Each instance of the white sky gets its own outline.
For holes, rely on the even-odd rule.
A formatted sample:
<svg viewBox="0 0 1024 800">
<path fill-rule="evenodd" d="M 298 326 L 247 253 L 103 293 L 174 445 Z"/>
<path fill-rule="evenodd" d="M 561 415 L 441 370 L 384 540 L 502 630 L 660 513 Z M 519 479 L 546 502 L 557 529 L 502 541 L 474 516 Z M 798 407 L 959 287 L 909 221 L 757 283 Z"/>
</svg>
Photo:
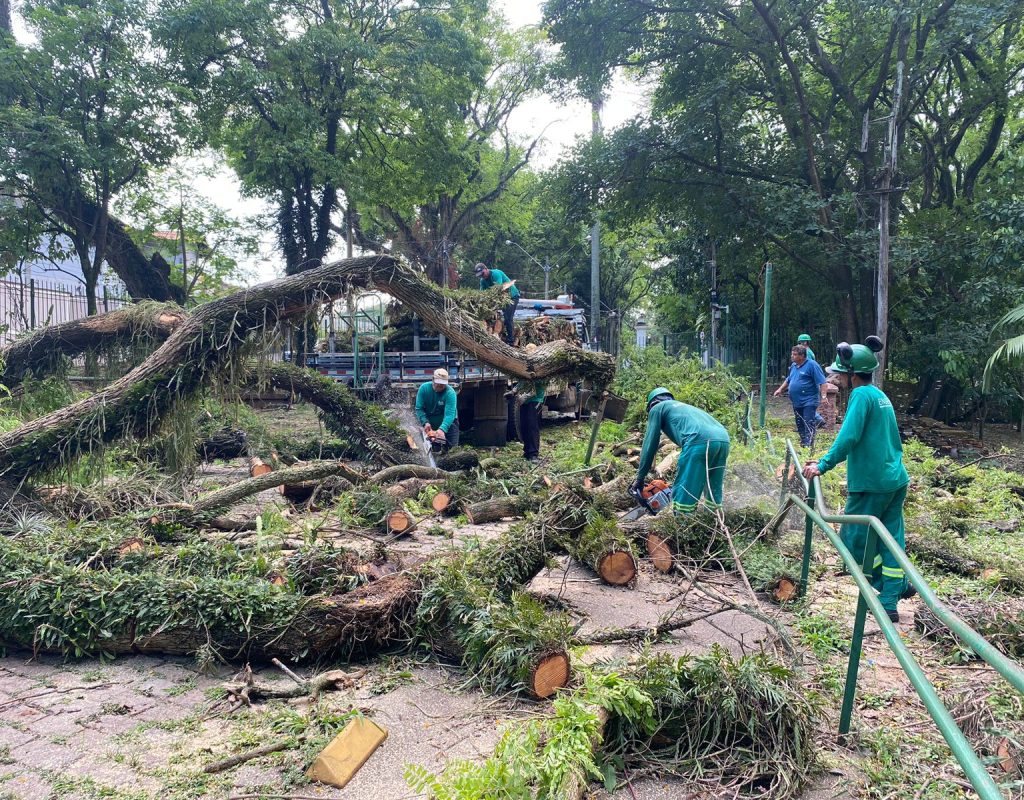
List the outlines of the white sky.
<svg viewBox="0 0 1024 800">
<path fill-rule="evenodd" d="M 529 100 L 515 111 L 510 121 L 512 131 L 526 140 L 544 130 L 544 140 L 535 152 L 534 165 L 542 168 L 552 166 L 570 149 L 579 137 L 590 135 L 591 119 L 589 104 L 581 100 L 564 103 L 543 96 Z M 646 92 L 638 83 L 620 78 L 614 82 L 604 105 L 602 120 L 605 129 L 617 127 L 645 109 L 647 102 Z M 237 180 L 226 167 L 216 179 L 200 178 L 196 183 L 196 189 L 222 206 L 242 215 L 266 214 L 267 208 L 263 201 L 241 197 Z M 271 229 L 262 236 L 261 257 L 248 266 L 253 283 L 271 280 L 283 274 L 283 264 Z M 494 0 L 495 9 L 504 14 L 514 28 L 540 24 L 542 0 Z M 339 243 L 331 257 L 342 256 L 343 243 Z"/>
</svg>

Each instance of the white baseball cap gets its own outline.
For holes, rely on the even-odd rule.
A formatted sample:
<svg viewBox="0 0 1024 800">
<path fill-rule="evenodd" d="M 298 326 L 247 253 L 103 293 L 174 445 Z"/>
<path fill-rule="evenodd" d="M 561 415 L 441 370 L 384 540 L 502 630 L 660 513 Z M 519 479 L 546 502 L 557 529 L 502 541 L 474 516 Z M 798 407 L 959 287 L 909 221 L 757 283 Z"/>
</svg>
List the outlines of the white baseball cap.
<svg viewBox="0 0 1024 800">
<path fill-rule="evenodd" d="M 442 385 L 448 385 L 449 381 L 449 376 L 448 371 L 442 368 L 437 368 L 433 374 L 433 382 Z"/>
</svg>

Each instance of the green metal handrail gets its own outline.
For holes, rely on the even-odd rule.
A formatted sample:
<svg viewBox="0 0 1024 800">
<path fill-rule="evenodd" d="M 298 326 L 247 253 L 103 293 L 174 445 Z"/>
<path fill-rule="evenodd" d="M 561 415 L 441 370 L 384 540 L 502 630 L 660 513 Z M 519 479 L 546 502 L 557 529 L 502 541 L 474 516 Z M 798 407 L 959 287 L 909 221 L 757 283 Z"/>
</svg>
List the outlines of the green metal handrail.
<svg viewBox="0 0 1024 800">
<path fill-rule="evenodd" d="M 979 656 L 1019 691 L 1024 693 L 1024 669 L 1000 652 L 939 600 L 887 529 L 876 517 L 865 515 L 828 514 L 824 502 L 819 478 L 808 482 L 800 471 L 801 464 L 792 442 L 788 440 L 783 477 L 782 503 L 791 503 L 803 510 L 805 517 L 805 536 L 801 569 L 800 593 L 804 593 L 807 587 L 814 526 L 818 526 L 836 549 L 857 585 L 859 592 L 839 726 L 840 735 L 845 736 L 850 730 L 867 610 L 872 611 L 890 647 L 977 793 L 985 800 L 997 800 L 1003 796 L 930 682 L 889 619 L 865 573 L 871 570 L 880 543 L 886 547 L 904 570 L 908 580 L 917 590 L 926 606 Z M 862 564 L 857 562 L 830 523 L 866 524 L 869 530 Z M 808 500 L 785 490 L 791 466 L 795 466 Z"/>
</svg>

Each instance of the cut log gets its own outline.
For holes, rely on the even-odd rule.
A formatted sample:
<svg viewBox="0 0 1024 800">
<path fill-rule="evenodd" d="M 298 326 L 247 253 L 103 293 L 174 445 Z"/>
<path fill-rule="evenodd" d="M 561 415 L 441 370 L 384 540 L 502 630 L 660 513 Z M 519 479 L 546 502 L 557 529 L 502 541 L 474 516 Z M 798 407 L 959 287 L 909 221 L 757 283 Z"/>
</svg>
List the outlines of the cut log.
<svg viewBox="0 0 1024 800">
<path fill-rule="evenodd" d="M 136 341 L 150 339 L 154 346 L 163 341 L 186 320 L 188 314 L 177 305 L 153 302 L 145 302 L 111 312 L 53 325 L 47 325 L 15 340 L 0 350 L 0 383 L 10 389 L 18 385 L 30 374 L 42 376 L 50 373 L 60 365 L 63 359 L 73 359 L 88 350 L 106 350 Z"/>
<path fill-rule="evenodd" d="M 417 522 L 411 514 L 403 509 L 396 509 L 387 513 L 385 517 L 385 529 L 388 534 L 399 536 L 411 533 L 416 526 Z"/>
<path fill-rule="evenodd" d="M 571 675 L 571 666 L 569 656 L 562 651 L 544 655 L 538 660 L 531 673 L 528 689 L 531 695 L 539 699 L 546 699 L 552 696 L 559 690 L 567 686 Z"/>
<path fill-rule="evenodd" d="M 19 482 L 54 470 L 129 434 L 144 439 L 157 431 L 167 414 L 202 390 L 236 358 L 240 349 L 256 337 L 270 332 L 282 321 L 299 315 L 354 288 L 374 288 L 391 294 L 418 314 L 428 328 L 443 333 L 455 347 L 513 377 L 534 380 L 573 375 L 605 386 L 614 375 L 614 359 L 607 354 L 585 351 L 566 342 L 552 342 L 526 354 L 481 331 L 465 313 L 445 302 L 444 294 L 402 259 L 381 255 L 341 260 L 245 290 L 198 307 L 153 354 L 131 372 L 85 399 L 28 422 L 0 436 L 0 476 Z"/>
<path fill-rule="evenodd" d="M 452 473 L 439 468 L 432 467 L 416 464 L 401 464 L 383 469 L 366 478 L 366 482 L 372 485 L 388 485 L 411 478 L 417 478 L 427 480 L 441 480 L 452 477 Z"/>
<path fill-rule="evenodd" d="M 316 482 L 332 475 L 348 476 L 353 472 L 344 462 L 324 461 L 322 462 L 309 462 L 275 471 L 269 469 L 262 474 L 216 491 L 198 499 L 191 506 L 191 514 L 203 514 L 227 507 L 256 493 L 281 486 L 295 485 L 307 482 Z"/>
<path fill-rule="evenodd" d="M 670 449 L 668 454 L 657 463 L 654 469 L 659 476 L 664 477 L 669 474 L 676 465 L 681 452 L 678 448 Z"/>
<path fill-rule="evenodd" d="M 273 468 L 264 462 L 257 456 L 251 456 L 248 460 L 250 477 L 255 478 L 273 472 Z"/>
<path fill-rule="evenodd" d="M 472 504 L 466 507 L 465 512 L 468 521 L 475 526 L 499 521 L 506 518 L 515 518 L 524 516 L 531 504 L 530 498 L 524 498 L 520 496 L 505 496 Z"/>
<path fill-rule="evenodd" d="M 598 574 L 604 582 L 614 586 L 631 586 L 635 584 L 638 571 L 636 560 L 632 552 L 631 538 L 619 530 L 614 521 L 603 518 L 595 518 L 579 536 L 573 536 L 566 539 L 556 536 L 557 543 L 577 560 L 588 566 Z"/>
<path fill-rule="evenodd" d="M 666 573 L 671 572 L 675 563 L 674 549 L 671 542 L 667 537 L 652 531 L 647 534 L 646 541 L 647 553 L 653 565 L 659 572 Z"/>
<path fill-rule="evenodd" d="M 631 483 L 631 478 L 625 474 L 592 489 L 595 495 L 608 498 L 613 509 L 619 511 L 629 510 L 636 506 L 636 501 L 628 493 L 628 489 Z"/>
<path fill-rule="evenodd" d="M 431 506 L 436 513 L 443 513 L 448 509 L 452 502 L 452 498 L 450 493 L 442 491 L 437 493 L 431 500 Z"/>
<path fill-rule="evenodd" d="M 467 470 L 472 469 L 480 465 L 480 460 L 478 454 L 472 450 L 460 450 L 436 458 L 437 468 L 451 472 Z"/>
<path fill-rule="evenodd" d="M 412 477 L 398 482 L 383 491 L 389 497 L 399 502 L 408 499 L 419 496 L 427 487 L 439 485 L 444 481 L 437 479 L 428 479 Z"/>
</svg>

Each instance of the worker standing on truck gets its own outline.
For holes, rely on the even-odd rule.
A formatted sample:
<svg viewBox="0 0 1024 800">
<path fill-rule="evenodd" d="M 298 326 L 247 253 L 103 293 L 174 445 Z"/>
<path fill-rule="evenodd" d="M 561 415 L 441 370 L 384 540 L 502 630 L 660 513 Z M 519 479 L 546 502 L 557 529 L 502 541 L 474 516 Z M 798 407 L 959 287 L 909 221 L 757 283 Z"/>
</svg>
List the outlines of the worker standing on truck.
<svg viewBox="0 0 1024 800">
<path fill-rule="evenodd" d="M 677 464 L 677 472 L 673 490 L 673 513 L 680 514 L 693 513 L 703 493 L 708 507 L 717 508 L 722 505 L 724 477 L 730 444 L 729 432 L 708 413 L 691 405 L 676 401 L 668 389 L 659 386 L 648 394 L 648 423 L 633 491 L 642 491 L 645 477 L 653 465 L 662 433 L 682 449 Z"/>
<path fill-rule="evenodd" d="M 474 270 L 480 281 L 480 289 L 485 290 L 493 286 L 507 286 L 510 296 L 510 303 L 502 308 L 503 322 L 503 337 L 510 345 L 514 343 L 514 315 L 520 296 L 520 292 L 510 277 L 500 269 L 492 269 L 481 263 L 477 263 Z"/>
<path fill-rule="evenodd" d="M 905 546 L 904 506 L 909 480 L 902 458 L 902 445 L 893 406 L 884 393 L 872 384 L 872 375 L 879 365 L 875 353 L 882 348 L 878 337 L 869 337 L 867 345 L 840 343 L 838 356 L 828 372 L 845 374 L 851 393 L 844 421 L 837 437 L 828 453 L 818 461 L 808 461 L 802 473 L 810 480 L 831 470 L 844 460 L 848 460 L 846 515 L 874 515 L 884 524 L 901 549 Z M 891 621 L 899 622 L 898 601 L 916 595 L 916 590 L 908 586 L 904 571 L 888 549 L 879 542 L 879 551 L 864 571 L 879 595 L 881 603 Z M 844 524 L 840 532 L 843 543 L 858 562 L 863 562 L 867 540 L 867 526 Z"/>
<path fill-rule="evenodd" d="M 457 395 L 449 384 L 449 375 L 445 369 L 439 368 L 434 371 L 432 381 L 422 384 L 417 391 L 415 406 L 415 412 L 425 434 L 434 444 L 443 446 L 445 450 L 459 445 L 460 432 L 457 414 Z"/>
</svg>

